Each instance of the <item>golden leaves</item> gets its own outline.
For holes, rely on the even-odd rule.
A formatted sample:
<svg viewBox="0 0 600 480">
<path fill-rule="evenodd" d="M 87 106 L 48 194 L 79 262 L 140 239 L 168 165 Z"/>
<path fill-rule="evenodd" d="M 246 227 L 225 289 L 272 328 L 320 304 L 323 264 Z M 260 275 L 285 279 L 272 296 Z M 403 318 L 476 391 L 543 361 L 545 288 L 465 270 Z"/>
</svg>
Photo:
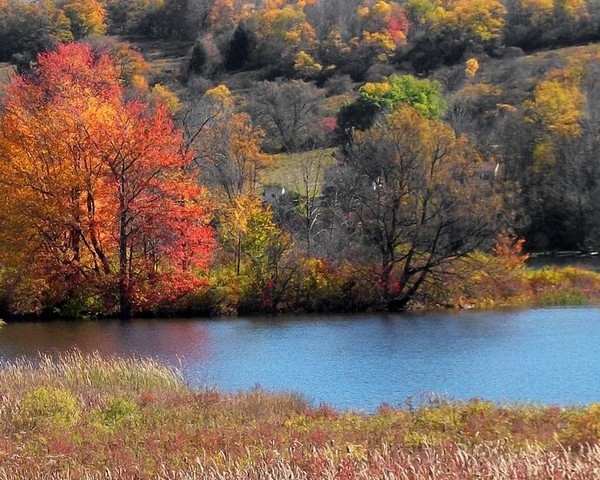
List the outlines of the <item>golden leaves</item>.
<svg viewBox="0 0 600 480">
<path fill-rule="evenodd" d="M 471 58 L 466 61 L 465 66 L 465 75 L 469 78 L 474 78 L 477 73 L 479 69 L 479 64 L 476 58 Z"/>
<path fill-rule="evenodd" d="M 548 130 L 559 135 L 574 137 L 580 135 L 580 124 L 585 97 L 580 88 L 578 81 L 568 78 L 562 79 L 551 79 L 540 82 L 535 88 L 533 100 L 526 102 L 525 106 L 531 110 L 531 119 L 540 123 Z"/>
</svg>

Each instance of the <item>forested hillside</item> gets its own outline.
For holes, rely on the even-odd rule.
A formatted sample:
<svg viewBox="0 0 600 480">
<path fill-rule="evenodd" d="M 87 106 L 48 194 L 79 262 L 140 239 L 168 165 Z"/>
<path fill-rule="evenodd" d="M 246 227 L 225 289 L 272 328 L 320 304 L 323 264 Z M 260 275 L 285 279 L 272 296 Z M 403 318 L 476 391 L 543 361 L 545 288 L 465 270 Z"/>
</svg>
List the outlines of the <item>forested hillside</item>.
<svg viewBox="0 0 600 480">
<path fill-rule="evenodd" d="M 0 270 L 2 310 L 8 314 L 57 313 L 65 315 L 185 311 L 211 313 L 295 310 L 401 309 L 413 305 L 461 305 L 465 298 L 482 298 L 491 303 L 534 294 L 513 275 L 524 260 L 520 250 L 599 250 L 598 215 L 600 187 L 598 84 L 596 76 L 600 61 L 600 3 L 583 0 L 268 0 L 252 3 L 230 0 L 0 0 L 0 81 L 5 84 L 0 115 L 0 198 Z"/>
</svg>

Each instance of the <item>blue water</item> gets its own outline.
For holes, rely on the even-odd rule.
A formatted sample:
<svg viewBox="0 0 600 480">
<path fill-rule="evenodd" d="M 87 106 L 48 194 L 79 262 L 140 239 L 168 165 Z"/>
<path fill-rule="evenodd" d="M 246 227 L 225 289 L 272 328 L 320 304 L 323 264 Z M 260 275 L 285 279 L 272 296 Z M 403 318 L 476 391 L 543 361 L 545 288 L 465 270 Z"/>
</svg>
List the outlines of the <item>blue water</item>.
<svg viewBox="0 0 600 480">
<path fill-rule="evenodd" d="M 0 333 L 0 359 L 8 360 L 41 352 L 52 354 L 75 348 L 84 352 L 97 351 L 104 354 L 150 356 L 182 367 L 190 384 L 199 387 L 216 387 L 226 392 L 259 386 L 266 390 L 297 392 L 315 404 L 326 403 L 336 408 L 371 411 L 383 403 L 398 405 L 410 398 L 420 398 L 431 392 L 459 399 L 478 397 L 500 402 L 532 402 L 550 404 L 600 403 L 600 310 L 593 308 L 559 308 L 534 310 L 396 315 L 367 314 L 358 316 L 288 317 L 212 320 L 197 319 L 175 320 L 138 320 L 127 323 L 112 321 L 71 323 L 63 322 L 9 324 Z"/>
</svg>

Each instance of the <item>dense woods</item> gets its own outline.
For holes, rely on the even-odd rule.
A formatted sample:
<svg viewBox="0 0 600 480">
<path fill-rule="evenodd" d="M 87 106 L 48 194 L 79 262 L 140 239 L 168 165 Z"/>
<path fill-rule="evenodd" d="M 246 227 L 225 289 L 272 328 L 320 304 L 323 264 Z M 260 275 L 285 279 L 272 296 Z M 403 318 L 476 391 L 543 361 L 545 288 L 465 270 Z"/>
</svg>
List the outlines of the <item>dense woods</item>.
<svg viewBox="0 0 600 480">
<path fill-rule="evenodd" d="M 600 36 L 600 6 L 594 1 L 480 0 L 323 0 L 240 2 L 233 0 L 35 0 L 0 0 L 0 60 L 11 64 L 0 101 L 0 301 L 3 315 L 57 314 L 65 316 L 189 312 L 210 313 L 379 309 L 392 310 L 423 305 L 462 305 L 466 302 L 503 302 L 535 295 L 542 284 L 519 271 L 525 259 L 521 250 L 595 250 L 600 246 L 596 205 L 600 197 L 598 150 L 600 117 L 597 110 L 600 49 L 593 44 Z M 177 63 L 161 70 L 147 47 L 176 50 Z"/>
</svg>

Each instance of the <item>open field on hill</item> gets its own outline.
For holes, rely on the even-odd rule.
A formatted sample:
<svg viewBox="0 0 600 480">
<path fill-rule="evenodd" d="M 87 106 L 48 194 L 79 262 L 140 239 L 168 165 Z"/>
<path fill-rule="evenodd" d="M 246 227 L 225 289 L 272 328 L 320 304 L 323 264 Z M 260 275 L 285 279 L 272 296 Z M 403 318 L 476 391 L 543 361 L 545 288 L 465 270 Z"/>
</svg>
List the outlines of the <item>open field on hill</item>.
<svg viewBox="0 0 600 480">
<path fill-rule="evenodd" d="M 261 174 L 261 183 L 265 185 L 279 185 L 298 193 L 302 192 L 305 185 L 304 181 L 305 175 L 310 183 L 316 182 L 319 189 L 323 186 L 325 169 L 335 165 L 336 161 L 333 155 L 335 149 L 318 149 L 313 151 L 273 155 L 272 162 Z"/>
</svg>

